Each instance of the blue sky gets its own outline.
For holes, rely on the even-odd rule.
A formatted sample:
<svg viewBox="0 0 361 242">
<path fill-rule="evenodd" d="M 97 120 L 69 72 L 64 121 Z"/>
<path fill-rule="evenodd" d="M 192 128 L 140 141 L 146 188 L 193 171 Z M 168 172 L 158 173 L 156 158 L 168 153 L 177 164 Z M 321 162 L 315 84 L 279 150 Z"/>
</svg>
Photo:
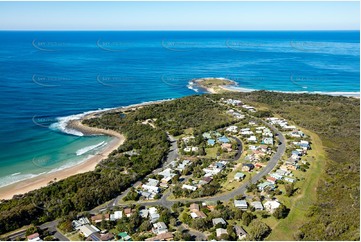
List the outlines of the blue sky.
<svg viewBox="0 0 361 242">
<path fill-rule="evenodd" d="M 7 30 L 359 30 L 359 2 L 223 2 L 90 2 L 0 2 L 0 30 Z"/>
</svg>

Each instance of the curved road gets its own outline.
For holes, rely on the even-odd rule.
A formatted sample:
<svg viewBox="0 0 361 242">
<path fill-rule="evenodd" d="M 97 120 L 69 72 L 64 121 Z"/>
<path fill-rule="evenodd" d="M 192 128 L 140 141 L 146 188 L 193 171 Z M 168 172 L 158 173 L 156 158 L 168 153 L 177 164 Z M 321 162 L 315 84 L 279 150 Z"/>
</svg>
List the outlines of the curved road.
<svg viewBox="0 0 361 242">
<path fill-rule="evenodd" d="M 247 187 L 250 183 L 253 184 L 257 183 L 262 177 L 266 175 L 273 170 L 276 165 L 283 155 L 286 149 L 286 140 L 282 133 L 276 128 L 270 124 L 262 120 L 260 121 L 268 126 L 272 131 L 278 135 L 279 141 L 281 143 L 278 147 L 276 152 L 271 158 L 268 162 L 266 167 L 265 167 L 257 174 L 252 177 L 251 181 L 244 184 L 230 192 L 225 194 L 221 194 L 210 197 L 204 197 L 192 199 L 183 198 L 185 199 L 167 200 L 170 194 L 170 190 L 164 193 L 161 199 L 153 201 L 144 201 L 134 202 L 137 204 L 147 205 L 152 206 L 156 206 L 160 205 L 169 209 L 171 209 L 172 205 L 177 202 L 197 202 L 206 200 L 209 201 L 227 201 L 234 198 L 236 195 L 240 195 L 245 193 Z M 242 152 L 238 152 L 234 159 L 238 159 Z M 239 145 L 241 142 L 238 138 L 234 137 Z M 239 150 L 242 151 L 242 147 L 241 146 Z"/>
</svg>

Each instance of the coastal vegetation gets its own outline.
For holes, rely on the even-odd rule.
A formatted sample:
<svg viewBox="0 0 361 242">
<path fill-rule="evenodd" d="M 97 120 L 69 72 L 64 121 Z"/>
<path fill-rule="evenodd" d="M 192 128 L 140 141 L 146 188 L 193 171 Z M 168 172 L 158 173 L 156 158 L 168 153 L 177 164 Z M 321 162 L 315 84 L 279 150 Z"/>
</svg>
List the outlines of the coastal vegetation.
<svg viewBox="0 0 361 242">
<path fill-rule="evenodd" d="M 94 171 L 76 175 L 22 195 L 16 196 L 12 199 L 2 201 L 0 205 L 0 235 L 28 224 L 33 224 L 37 225 L 64 216 L 76 217 L 77 212 L 89 210 L 117 196 L 123 191 L 161 165 L 168 151 L 169 145 L 166 130 L 175 135 L 182 133 L 184 129 L 191 127 L 198 130 L 204 130 L 225 126 L 232 122 L 231 118 L 223 114 L 221 106 L 217 105 L 210 99 L 199 96 L 194 96 L 147 106 L 123 113 L 105 113 L 100 117 L 84 120 L 85 124 L 92 127 L 114 130 L 125 135 L 126 139 L 125 143 L 111 153 L 109 157 L 101 162 Z M 140 122 L 149 118 L 156 118 L 156 128 Z M 130 156 L 122 153 L 133 150 L 137 150 L 137 155 Z"/>
<path fill-rule="evenodd" d="M 308 94 L 290 94 L 273 92 L 259 91 L 250 93 L 232 93 L 217 95 L 211 95 L 214 99 L 227 98 L 236 98 L 255 106 L 261 106 L 299 125 L 315 133 L 321 138 L 322 146 L 326 152 L 324 161 L 325 167 L 318 176 L 319 181 L 315 190 L 311 189 L 307 192 L 313 193 L 306 196 L 317 194 L 317 201 L 307 209 L 303 222 L 299 227 L 299 231 L 287 231 L 293 233 L 293 239 L 302 240 L 359 240 L 360 201 L 359 197 L 360 179 L 359 173 L 360 161 L 360 104 L 359 99 L 353 98 Z"/>
<path fill-rule="evenodd" d="M 202 133 L 222 128 L 240 122 L 225 112 L 228 108 L 217 102 L 222 98 L 239 99 L 258 108 L 253 115 L 260 118 L 277 115 L 305 129 L 321 139 L 312 138 L 313 145 L 310 154 L 317 156 L 325 150 L 325 154 L 320 154 L 323 160 L 314 160 L 325 165 L 306 163 L 303 170 L 314 169 L 318 174 L 311 173 L 313 187 L 298 191 L 299 187 L 287 184 L 280 184 L 284 188 L 287 199 L 294 199 L 300 191 L 305 197 L 315 197 L 314 202 L 307 205 L 304 212 L 300 213 L 288 204 L 280 206 L 270 218 L 254 216 L 253 212 L 244 212 L 218 204 L 213 212 L 203 210 L 209 218 L 191 221 L 191 216 L 184 211 L 179 211 L 180 220 L 185 221 L 194 229 L 212 228 L 210 219 L 222 216 L 226 219 L 240 221 L 249 231 L 250 240 L 279 239 L 277 231 L 282 229 L 282 234 L 291 239 L 302 240 L 359 240 L 359 134 L 359 100 L 352 98 L 304 94 L 290 94 L 260 91 L 249 93 L 233 93 L 210 95 L 196 95 L 170 101 L 117 112 L 107 112 L 98 117 L 84 120 L 85 125 L 116 131 L 126 136 L 126 141 L 106 159 L 101 162 L 94 171 L 73 176 L 45 187 L 11 199 L 2 201 L 0 205 L 0 234 L 31 223 L 35 225 L 58 218 L 66 216 L 68 221 L 82 211 L 87 211 L 117 196 L 132 184 L 148 175 L 165 160 L 169 147 L 168 135 L 179 136 L 191 130 L 194 135 L 194 144 L 200 145 L 203 141 Z M 192 196 L 190 197 L 210 196 L 217 193 L 221 185 L 214 180 L 191 195 L 176 184 L 172 191 L 175 197 Z M 149 230 L 149 223 L 141 224 L 138 217 L 130 217 L 130 219 L 117 224 L 118 230 L 131 232 L 138 227 L 142 230 Z M 124 200 L 135 200 L 139 198 L 133 188 Z M 196 176 L 200 171 L 190 165 L 183 173 L 194 172 Z M 166 210 L 161 209 L 162 221 L 169 217 Z M 291 222 L 295 215 L 303 219 L 295 225 Z M 230 229 L 228 239 L 235 239 L 234 233 Z M 215 237 L 215 226 L 208 239 Z M 289 226 L 298 226 L 291 230 Z M 199 160 L 206 164 L 206 160 Z M 175 207 L 173 212 L 178 212 Z M 277 223 L 271 224 L 271 220 Z"/>
</svg>

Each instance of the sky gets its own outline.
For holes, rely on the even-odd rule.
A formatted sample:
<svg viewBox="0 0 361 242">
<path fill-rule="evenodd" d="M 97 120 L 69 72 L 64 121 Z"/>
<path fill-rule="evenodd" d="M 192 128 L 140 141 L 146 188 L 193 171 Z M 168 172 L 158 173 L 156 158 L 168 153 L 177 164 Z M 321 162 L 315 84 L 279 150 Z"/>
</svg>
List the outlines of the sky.
<svg viewBox="0 0 361 242">
<path fill-rule="evenodd" d="M 0 30 L 359 30 L 360 21 L 359 2 L 0 2 Z"/>
</svg>

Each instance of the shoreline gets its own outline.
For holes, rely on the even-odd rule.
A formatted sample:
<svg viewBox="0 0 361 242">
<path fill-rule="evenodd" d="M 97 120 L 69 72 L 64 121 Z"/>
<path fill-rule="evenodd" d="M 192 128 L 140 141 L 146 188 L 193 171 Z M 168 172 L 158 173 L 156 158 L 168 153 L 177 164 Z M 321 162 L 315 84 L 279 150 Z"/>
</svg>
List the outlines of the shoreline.
<svg viewBox="0 0 361 242">
<path fill-rule="evenodd" d="M 166 99 L 164 100 L 152 101 L 120 107 L 112 108 L 109 109 L 89 111 L 79 117 L 69 120 L 65 127 L 82 133 L 87 136 L 94 135 L 105 135 L 113 137 L 113 140 L 109 142 L 105 148 L 98 154 L 87 159 L 78 164 L 56 171 L 39 175 L 35 177 L 16 182 L 0 188 L 0 199 L 12 199 L 14 195 L 20 196 L 31 191 L 47 186 L 52 182 L 56 182 L 67 178 L 71 176 L 91 171 L 93 171 L 100 162 L 108 157 L 110 153 L 116 149 L 126 141 L 126 137 L 122 134 L 112 130 L 103 129 L 92 127 L 82 124 L 82 121 L 108 113 L 132 110 L 143 107 L 148 105 L 159 104 L 164 102 L 174 100 L 172 99 Z"/>
<path fill-rule="evenodd" d="M 200 88 L 211 94 L 217 94 L 229 92 L 233 93 L 242 92 L 240 93 L 247 92 L 260 91 L 262 90 L 251 89 L 239 87 L 237 83 L 235 81 L 225 78 L 221 78 L 214 77 L 210 78 L 201 78 L 191 81 L 194 83 Z M 360 92 L 331 92 L 311 91 L 313 92 L 307 91 L 285 91 L 269 90 L 265 90 L 263 91 L 279 93 L 296 94 L 310 94 L 314 95 L 315 94 L 322 95 L 337 96 L 360 99 Z M 207 79 L 211 79 L 227 81 L 231 82 L 233 84 L 227 85 L 216 85 L 216 84 L 209 86 L 202 85 L 201 81 L 203 81 Z"/>
<path fill-rule="evenodd" d="M 66 127 L 83 133 L 85 135 L 105 135 L 113 137 L 112 141 L 108 143 L 106 147 L 98 154 L 87 159 L 80 163 L 70 167 L 67 167 L 61 170 L 49 173 L 42 174 L 38 176 L 20 181 L 0 188 L 0 199 L 11 199 L 15 195 L 20 196 L 26 193 L 46 186 L 50 183 L 62 180 L 74 175 L 92 171 L 102 160 L 107 158 L 109 154 L 125 142 L 126 139 L 124 135 L 115 131 L 86 126 L 81 122 L 84 120 L 99 116 L 108 113 L 129 111 L 149 105 L 158 104 L 173 100 L 175 99 L 166 99 L 164 100 L 152 101 L 129 105 L 130 106 L 119 107 L 102 110 L 96 110 L 87 112 L 82 116 L 68 121 Z M 214 87 L 218 88 L 225 92 L 247 92 L 258 91 L 256 90 L 246 89 L 234 90 L 232 87 L 223 85 L 209 86 L 200 85 L 202 84 L 198 83 L 207 78 L 200 78 L 192 81 L 201 88 L 212 94 L 220 93 Z M 234 81 L 223 78 L 213 78 L 215 79 L 231 81 L 235 87 L 237 87 Z M 335 95 L 338 96 L 351 97 L 360 99 L 360 96 L 355 96 Z M 302 93 L 302 92 L 282 92 L 285 93 L 289 93 L 293 94 Z M 322 93 L 314 93 L 304 92 L 310 94 L 318 94 L 322 95 Z M 279 91 L 269 91 L 272 92 L 281 92 Z M 331 95 L 326 93 L 323 95 Z"/>
</svg>

